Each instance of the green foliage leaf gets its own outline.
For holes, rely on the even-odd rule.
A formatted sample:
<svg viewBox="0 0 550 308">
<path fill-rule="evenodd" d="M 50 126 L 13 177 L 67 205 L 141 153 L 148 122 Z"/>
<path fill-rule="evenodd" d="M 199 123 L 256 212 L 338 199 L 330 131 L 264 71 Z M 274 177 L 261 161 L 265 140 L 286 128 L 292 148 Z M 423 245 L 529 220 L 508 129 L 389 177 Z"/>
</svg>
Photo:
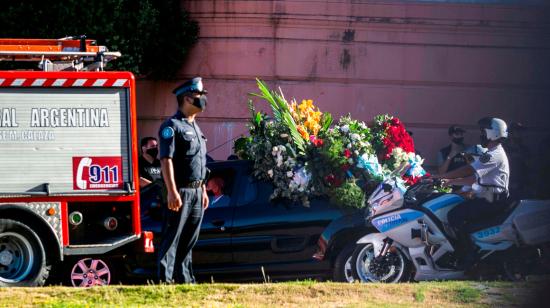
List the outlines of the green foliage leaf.
<svg viewBox="0 0 550 308">
<path fill-rule="evenodd" d="M 327 112 L 324 112 L 322 116 L 321 123 L 321 128 L 319 132 L 319 135 L 322 135 L 329 129 L 333 122 L 333 118 L 331 114 Z"/>
<path fill-rule="evenodd" d="M 294 144 L 297 148 L 300 153 L 301 154 L 305 153 L 305 143 L 303 139 L 297 129 L 296 124 L 293 119 L 290 112 L 288 105 L 281 91 L 279 89 L 279 93 L 270 90 L 266 84 L 261 79 L 256 79 L 258 87 L 260 91 L 260 94 L 252 93 L 250 95 L 256 96 L 262 98 L 267 101 L 270 105 L 272 109 L 275 120 L 284 123 L 288 128 Z"/>
<path fill-rule="evenodd" d="M 348 180 L 339 187 L 335 188 L 332 192 L 331 197 L 331 201 L 336 204 L 356 208 L 362 208 L 364 205 L 366 197 L 364 191 L 357 185 L 355 181 Z"/>
</svg>

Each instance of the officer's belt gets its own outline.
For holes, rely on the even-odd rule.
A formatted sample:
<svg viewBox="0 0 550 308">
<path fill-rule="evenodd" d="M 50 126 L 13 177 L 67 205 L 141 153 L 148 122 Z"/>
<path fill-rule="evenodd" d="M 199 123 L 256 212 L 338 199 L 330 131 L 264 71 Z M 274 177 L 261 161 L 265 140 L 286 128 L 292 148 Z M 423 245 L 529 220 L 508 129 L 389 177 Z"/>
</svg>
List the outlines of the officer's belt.
<svg viewBox="0 0 550 308">
<path fill-rule="evenodd" d="M 181 185 L 179 185 L 179 188 L 200 188 L 204 183 L 205 182 L 201 180 L 197 180 L 188 182 L 190 181 L 185 182 Z"/>
</svg>

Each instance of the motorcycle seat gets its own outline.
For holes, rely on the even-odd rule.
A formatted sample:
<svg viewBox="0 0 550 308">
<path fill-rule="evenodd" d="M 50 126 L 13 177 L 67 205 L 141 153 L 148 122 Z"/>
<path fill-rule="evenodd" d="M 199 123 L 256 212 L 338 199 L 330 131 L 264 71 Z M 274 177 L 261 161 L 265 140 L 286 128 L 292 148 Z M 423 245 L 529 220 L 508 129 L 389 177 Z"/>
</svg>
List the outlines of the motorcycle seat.
<svg viewBox="0 0 550 308">
<path fill-rule="evenodd" d="M 465 225 L 467 231 L 472 233 L 473 232 L 479 231 L 489 227 L 494 226 L 501 225 L 509 216 L 512 212 L 519 204 L 519 200 L 515 199 L 509 199 L 503 202 L 502 211 L 491 217 L 486 218 L 479 221 L 468 223 Z"/>
</svg>

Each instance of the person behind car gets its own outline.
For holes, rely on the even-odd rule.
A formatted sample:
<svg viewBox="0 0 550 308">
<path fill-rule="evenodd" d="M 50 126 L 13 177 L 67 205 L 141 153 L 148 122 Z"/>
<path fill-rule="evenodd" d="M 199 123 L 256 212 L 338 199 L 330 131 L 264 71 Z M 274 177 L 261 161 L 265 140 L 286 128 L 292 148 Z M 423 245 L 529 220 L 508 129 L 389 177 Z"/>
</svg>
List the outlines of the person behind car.
<svg viewBox="0 0 550 308">
<path fill-rule="evenodd" d="M 222 178 L 218 176 L 213 176 L 208 182 L 207 187 L 207 191 L 212 193 L 214 195 L 210 199 L 209 207 L 219 207 L 228 206 L 230 202 L 230 198 L 224 194 L 225 183 Z"/>
<path fill-rule="evenodd" d="M 439 150 L 438 155 L 438 173 L 441 174 L 455 170 L 467 164 L 465 157 L 461 154 L 469 147 L 464 143 L 464 136 L 465 130 L 457 125 L 453 125 L 448 129 L 448 133 L 451 143 L 445 147 Z"/>
<path fill-rule="evenodd" d="M 140 181 L 140 187 L 142 188 L 148 185 L 157 180 L 161 180 L 161 166 L 160 162 L 157 158 L 158 152 L 158 142 L 156 138 L 152 137 L 145 137 L 141 139 L 141 155 L 139 158 L 138 162 Z"/>
<path fill-rule="evenodd" d="M 508 136 L 507 125 L 503 120 L 496 118 L 483 118 L 478 122 L 481 132 L 481 145 L 488 150 L 472 163 L 439 176 L 447 185 L 471 185 L 475 197 L 453 208 L 448 215 L 448 222 L 454 230 L 458 239 L 457 252 L 461 261 L 458 267 L 467 268 L 472 265 L 475 260 L 475 253 L 468 230 L 465 230 L 467 225 L 480 220 L 489 218 L 502 211 L 504 202 L 508 197 L 508 191 L 510 170 L 507 156 L 502 144 Z"/>
</svg>

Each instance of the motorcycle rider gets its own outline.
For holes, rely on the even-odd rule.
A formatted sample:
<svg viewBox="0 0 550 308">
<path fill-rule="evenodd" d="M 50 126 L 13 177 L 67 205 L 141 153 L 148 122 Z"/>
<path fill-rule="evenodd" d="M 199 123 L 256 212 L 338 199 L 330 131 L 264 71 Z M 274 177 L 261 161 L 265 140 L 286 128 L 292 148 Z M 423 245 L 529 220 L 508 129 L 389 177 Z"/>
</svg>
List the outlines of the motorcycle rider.
<svg viewBox="0 0 550 308">
<path fill-rule="evenodd" d="M 456 250 L 459 257 L 459 267 L 466 269 L 474 263 L 476 254 L 468 231 L 466 227 L 473 222 L 492 217 L 504 209 L 504 201 L 508 198 L 509 170 L 508 158 L 502 146 L 508 135 L 506 123 L 501 119 L 490 117 L 485 117 L 478 122 L 481 132 L 481 145 L 488 150 L 471 163 L 458 169 L 437 176 L 447 185 L 471 185 L 474 193 L 474 198 L 466 201 L 450 211 L 448 215 L 448 220 L 456 235 L 458 244 Z"/>
</svg>

